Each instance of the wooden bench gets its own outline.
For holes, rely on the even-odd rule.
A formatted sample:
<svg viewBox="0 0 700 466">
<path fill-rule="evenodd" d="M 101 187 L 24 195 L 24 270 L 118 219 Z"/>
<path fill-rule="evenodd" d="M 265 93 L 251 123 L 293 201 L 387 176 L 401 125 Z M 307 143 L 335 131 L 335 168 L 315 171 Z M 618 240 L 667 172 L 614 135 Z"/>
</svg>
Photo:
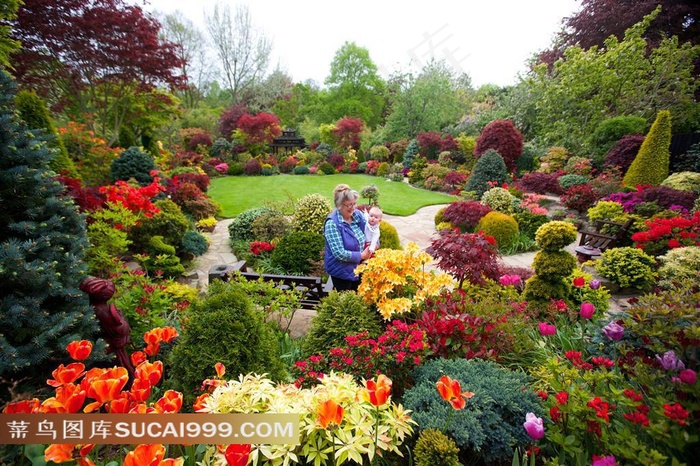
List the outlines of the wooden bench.
<svg viewBox="0 0 700 466">
<path fill-rule="evenodd" d="M 246 261 L 240 261 L 235 264 L 230 266 L 217 266 L 213 268 L 209 275 L 209 280 L 218 279 L 228 281 L 234 273 L 238 273 L 244 278 L 248 280 L 257 280 L 262 277 L 263 280 L 277 283 L 277 287 L 281 289 L 294 289 L 302 292 L 302 298 L 300 304 L 302 309 L 315 309 L 320 303 L 321 299 L 327 296 L 331 288 L 330 281 L 324 284 L 320 276 L 296 276 L 265 274 L 261 274 L 246 271 Z"/>
<path fill-rule="evenodd" d="M 580 230 L 581 237 L 578 245 L 575 249 L 579 262 L 584 262 L 594 257 L 600 256 L 606 250 L 615 247 L 624 238 L 633 222 L 631 218 L 624 223 L 600 220 L 594 221 L 595 230 Z M 612 227 L 613 233 L 609 234 L 601 233 L 607 225 Z"/>
</svg>

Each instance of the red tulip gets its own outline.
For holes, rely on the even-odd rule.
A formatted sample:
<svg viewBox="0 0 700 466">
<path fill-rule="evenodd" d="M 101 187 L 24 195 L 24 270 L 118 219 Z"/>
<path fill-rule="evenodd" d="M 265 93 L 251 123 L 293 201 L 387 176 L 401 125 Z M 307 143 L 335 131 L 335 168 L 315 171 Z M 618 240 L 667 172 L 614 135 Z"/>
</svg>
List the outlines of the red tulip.
<svg viewBox="0 0 700 466">
<path fill-rule="evenodd" d="M 440 378 L 436 383 L 436 387 L 442 398 L 451 404 L 454 409 L 459 410 L 463 409 L 466 405 L 466 400 L 472 397 L 475 394 L 471 392 L 462 392 L 460 382 L 445 375 Z"/>
<path fill-rule="evenodd" d="M 251 444 L 232 444 L 227 446 L 225 450 L 224 455 L 228 464 L 232 466 L 247 466 L 251 450 Z"/>
<path fill-rule="evenodd" d="M 77 361 L 81 361 L 85 359 L 89 356 L 91 352 L 93 347 L 91 342 L 87 340 L 82 340 L 80 341 L 74 341 L 69 343 L 66 348 L 71 358 Z"/>
<path fill-rule="evenodd" d="M 319 418 L 319 422 L 325 430 L 330 424 L 339 425 L 341 424 L 344 414 L 344 408 L 333 400 L 329 399 L 319 404 L 317 411 Z"/>
</svg>

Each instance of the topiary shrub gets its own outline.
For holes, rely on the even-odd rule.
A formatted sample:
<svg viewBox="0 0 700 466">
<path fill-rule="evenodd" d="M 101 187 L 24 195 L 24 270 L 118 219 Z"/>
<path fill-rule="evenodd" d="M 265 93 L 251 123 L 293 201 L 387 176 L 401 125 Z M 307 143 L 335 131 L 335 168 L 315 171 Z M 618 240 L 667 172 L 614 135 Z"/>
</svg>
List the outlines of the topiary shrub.
<svg viewBox="0 0 700 466">
<path fill-rule="evenodd" d="M 491 236 L 495 239 L 499 249 L 509 248 L 515 243 L 519 236 L 519 231 L 518 224 L 513 216 L 499 212 L 493 211 L 484 216 L 475 227 L 475 231 L 482 232 L 487 236 Z"/>
<path fill-rule="evenodd" d="M 380 248 L 388 249 L 401 250 L 402 248 L 399 237 L 397 229 L 392 225 L 386 221 L 382 220 L 380 223 Z"/>
<path fill-rule="evenodd" d="M 489 206 L 492 210 L 508 214 L 513 213 L 519 202 L 516 197 L 511 194 L 507 189 L 499 187 L 494 187 L 485 192 L 481 198 L 481 203 Z"/>
<path fill-rule="evenodd" d="M 157 235 L 150 238 L 146 249 L 147 255 L 140 261 L 145 270 L 153 277 L 175 278 L 184 274 L 185 270 L 179 259 L 176 255 L 176 251 L 175 247 L 165 242 L 162 236 Z"/>
<path fill-rule="evenodd" d="M 632 188 L 638 185 L 649 184 L 656 187 L 668 176 L 669 170 L 671 134 L 671 113 L 667 110 L 660 110 L 638 153 L 623 179 L 623 185 Z"/>
<path fill-rule="evenodd" d="M 175 247 L 180 247 L 183 238 L 185 234 L 190 228 L 190 222 L 183 213 L 179 206 L 169 199 L 162 199 L 153 204 L 161 211 L 152 216 L 144 218 L 129 231 L 129 238 L 132 242 L 135 250 L 140 251 L 147 249 L 146 245 L 148 244 L 153 236 L 161 236 L 164 242 Z"/>
<path fill-rule="evenodd" d="M 525 174 L 521 179 L 517 181 L 516 185 L 518 189 L 524 192 L 529 192 L 541 194 L 551 193 L 554 194 L 562 194 L 564 191 L 558 181 L 559 174 L 557 173 L 531 172 Z"/>
<path fill-rule="evenodd" d="M 565 191 L 574 186 L 587 184 L 591 180 L 586 176 L 575 174 L 562 175 L 562 176 L 558 178 L 558 181 L 563 190 Z"/>
<path fill-rule="evenodd" d="M 207 295 L 204 299 L 194 301 L 184 315 L 182 332 L 170 355 L 169 361 L 171 365 L 170 378 L 165 383 L 167 387 L 181 391 L 184 395 L 184 406 L 192 406 L 196 396 L 202 393 L 201 387 L 204 380 L 215 375 L 214 365 L 218 362 L 222 362 L 231 378 L 236 378 L 238 374 L 257 373 L 266 373 L 270 379 L 278 381 L 284 380 L 286 376 L 283 365 L 278 355 L 277 340 L 270 327 L 264 323 L 262 314 L 256 312 L 250 299 L 243 290 L 234 282 L 225 282 L 217 280 L 210 284 Z"/>
<path fill-rule="evenodd" d="M 156 169 L 155 163 L 151 155 L 143 151 L 138 147 L 132 146 L 120 154 L 118 158 L 113 161 L 110 167 L 110 174 L 112 182 L 120 180 L 127 181 L 133 178 L 142 186 L 149 185 L 152 181 L 151 171 Z"/>
<path fill-rule="evenodd" d="M 474 191 L 479 198 L 489 189 L 495 184 L 499 186 L 506 182 L 508 178 L 506 166 L 502 156 L 495 150 L 489 149 L 478 159 L 468 180 L 465 187 L 465 191 Z"/>
<path fill-rule="evenodd" d="M 228 227 L 228 230 L 231 241 L 252 241 L 256 239 L 253 233 L 252 228 L 253 222 L 260 217 L 271 214 L 275 211 L 267 207 L 256 207 L 243 211 L 232 220 Z"/>
<path fill-rule="evenodd" d="M 523 427 L 525 416 L 530 411 L 541 417 L 544 411 L 534 391 L 529 388 L 530 379 L 526 374 L 509 370 L 495 363 L 478 359 L 459 360 L 434 359 L 420 366 L 414 372 L 415 386 L 406 391 L 403 398 L 404 406 L 412 411 L 412 418 L 424 429 L 440 429 L 453 438 L 462 452 L 462 463 L 501 463 L 512 458 L 513 448 L 531 445 L 531 440 Z M 444 375 L 460 382 L 462 390 L 473 392 L 474 396 L 467 401 L 465 410 L 456 410 L 440 396 L 434 384 Z"/>
<path fill-rule="evenodd" d="M 509 171 L 515 171 L 517 159 L 521 156 L 523 149 L 523 138 L 521 133 L 510 120 L 494 120 L 485 126 L 480 135 L 476 140 L 476 146 L 474 150 L 474 155 L 480 157 L 489 150 L 495 150 L 502 156 L 505 164 Z"/>
<path fill-rule="evenodd" d="M 576 210 L 580 212 L 584 212 L 600 198 L 599 194 L 588 184 L 574 185 L 566 191 L 560 198 L 560 201 L 569 209 Z"/>
<path fill-rule="evenodd" d="M 331 202 L 327 198 L 320 194 L 309 194 L 299 199 L 295 204 L 294 211 L 292 218 L 292 229 L 295 231 L 304 231 L 322 234 L 326 218 L 332 210 Z"/>
<path fill-rule="evenodd" d="M 610 280 L 622 288 L 632 287 L 642 290 L 648 290 L 654 282 L 656 275 L 656 262 L 654 258 L 640 249 L 632 247 L 621 247 L 606 250 L 601 255 L 600 260 L 596 262 L 596 270 L 601 276 Z"/>
<path fill-rule="evenodd" d="M 525 235 L 529 238 L 535 239 L 535 234 L 538 228 L 551 220 L 546 214 L 536 214 L 526 211 L 516 213 L 513 215 L 518 223 L 520 233 Z"/>
<path fill-rule="evenodd" d="M 541 226 L 536 232 L 535 238 L 539 248 L 546 251 L 557 251 L 567 246 L 575 241 L 578 233 L 576 229 L 572 224 L 562 221 L 551 221 Z"/>
<path fill-rule="evenodd" d="M 535 235 L 536 243 L 541 250 L 536 254 L 533 262 L 534 276 L 527 280 L 523 292 L 523 299 L 535 305 L 546 305 L 552 300 L 568 300 L 571 293 L 571 284 L 568 278 L 576 266 L 576 259 L 570 254 L 562 249 L 573 242 L 577 236 L 577 230 L 572 224 L 562 221 L 551 221 L 538 228 Z"/>
<path fill-rule="evenodd" d="M 532 267 L 538 275 L 550 277 L 553 279 L 560 279 L 569 276 L 576 266 L 576 260 L 574 256 L 568 252 L 563 250 L 557 251 L 549 251 L 545 254 L 536 254 L 533 260 Z"/>
<path fill-rule="evenodd" d="M 302 347 L 305 357 L 317 354 L 324 354 L 334 348 L 346 346 L 345 337 L 367 331 L 367 338 L 375 338 L 382 334 L 384 330 L 383 320 L 377 312 L 364 303 L 363 299 L 355 293 L 333 291 L 323 299 L 318 307 L 316 316 L 312 319 L 309 331 L 304 340 Z"/>
<path fill-rule="evenodd" d="M 184 235 L 180 247 L 182 253 L 194 256 L 199 256 L 203 254 L 208 250 L 209 244 L 204 236 L 197 231 L 189 230 Z"/>
<path fill-rule="evenodd" d="M 681 191 L 690 192 L 697 195 L 700 194 L 700 173 L 691 172 L 685 171 L 686 172 L 673 173 L 661 183 L 661 187 L 666 187 Z"/>
<path fill-rule="evenodd" d="M 433 428 L 429 428 L 421 431 L 413 451 L 416 466 L 433 466 L 437 465 L 448 466 L 460 466 L 459 457 L 459 449 L 454 441 L 439 430 Z"/>
<path fill-rule="evenodd" d="M 272 266 L 278 267 L 285 271 L 287 275 L 309 275 L 316 262 L 320 261 L 322 252 L 325 245 L 325 241 L 322 234 L 305 231 L 297 231 L 284 236 L 279 242 L 273 251 L 271 257 Z"/>
<path fill-rule="evenodd" d="M 443 220 L 460 229 L 461 232 L 472 232 L 482 217 L 491 212 L 491 208 L 486 205 L 474 200 L 460 201 L 451 203 L 444 209 L 443 216 Z"/>
<path fill-rule="evenodd" d="M 657 258 L 662 264 L 658 271 L 659 284 L 663 287 L 668 289 L 672 288 L 677 284 L 683 281 L 687 281 L 693 283 L 700 283 L 700 246 L 688 246 L 686 247 L 676 248 Z"/>
</svg>

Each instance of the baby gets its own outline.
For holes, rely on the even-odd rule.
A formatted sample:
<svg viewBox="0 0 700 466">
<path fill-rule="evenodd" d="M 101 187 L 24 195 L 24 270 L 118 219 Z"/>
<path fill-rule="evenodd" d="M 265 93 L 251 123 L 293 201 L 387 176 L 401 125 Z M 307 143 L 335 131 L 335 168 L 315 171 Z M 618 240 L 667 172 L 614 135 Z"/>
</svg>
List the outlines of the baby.
<svg viewBox="0 0 700 466">
<path fill-rule="evenodd" d="M 368 247 L 373 255 L 376 250 L 379 242 L 380 232 L 380 224 L 383 214 L 382 210 L 378 206 L 373 206 L 367 211 L 363 211 L 363 215 L 365 216 L 366 223 L 364 232 L 365 234 L 365 247 Z"/>
</svg>

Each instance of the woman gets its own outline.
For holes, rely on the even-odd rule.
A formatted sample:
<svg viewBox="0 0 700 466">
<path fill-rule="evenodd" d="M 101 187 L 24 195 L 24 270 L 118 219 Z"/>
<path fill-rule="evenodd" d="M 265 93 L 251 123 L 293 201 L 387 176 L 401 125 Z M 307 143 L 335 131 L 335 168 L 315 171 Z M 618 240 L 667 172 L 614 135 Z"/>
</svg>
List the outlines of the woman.
<svg viewBox="0 0 700 466">
<path fill-rule="evenodd" d="M 351 189 L 348 185 L 340 184 L 334 190 L 334 203 L 336 208 L 328 215 L 324 227 L 325 244 L 324 265 L 326 271 L 331 277 L 334 288 L 339 291 L 357 290 L 359 283 L 359 278 L 354 272 L 355 268 L 364 260 L 368 259 L 371 255 L 369 248 L 364 248 L 365 240 L 364 230 L 365 226 L 365 220 L 363 215 L 355 209 L 359 195 L 356 191 Z"/>
</svg>

